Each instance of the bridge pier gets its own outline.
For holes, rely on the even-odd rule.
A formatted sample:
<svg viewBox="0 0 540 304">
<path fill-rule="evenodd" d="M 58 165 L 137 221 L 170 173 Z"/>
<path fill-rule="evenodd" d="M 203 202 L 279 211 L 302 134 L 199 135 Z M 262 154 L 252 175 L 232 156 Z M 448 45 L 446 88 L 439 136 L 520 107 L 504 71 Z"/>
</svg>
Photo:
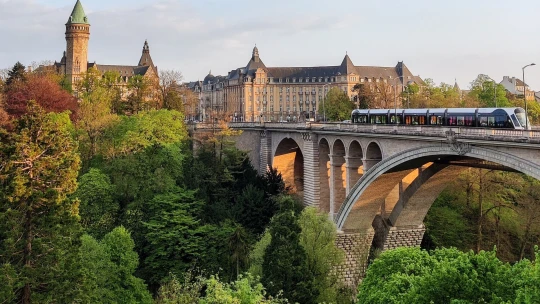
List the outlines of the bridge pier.
<svg viewBox="0 0 540 304">
<path fill-rule="evenodd" d="M 304 206 L 320 207 L 321 203 L 321 187 L 319 161 L 319 146 L 316 134 L 309 134 L 309 136 L 304 136 L 304 185 Z M 327 183 L 327 180 L 323 181 Z"/>
<path fill-rule="evenodd" d="M 271 165 L 272 155 L 272 147 L 271 136 L 269 136 L 268 132 L 264 131 L 260 131 L 260 143 L 259 166 L 259 171 L 258 169 L 259 174 L 263 174 L 267 171 L 269 166 Z"/>
<path fill-rule="evenodd" d="M 330 215 L 332 219 L 335 215 L 341 206 L 346 196 L 346 190 L 344 186 L 345 182 L 344 175 L 345 159 L 344 155 L 330 155 Z"/>
<path fill-rule="evenodd" d="M 345 252 L 345 262 L 336 269 L 338 275 L 346 286 L 355 290 L 363 277 L 367 268 L 367 264 L 371 246 L 375 232 L 372 228 L 365 231 L 339 233 L 336 240 L 336 245 Z"/>
<path fill-rule="evenodd" d="M 352 187 L 356 184 L 363 174 L 363 161 L 361 157 L 353 157 L 349 156 L 345 158 L 346 166 L 346 195 L 348 195 Z"/>
<path fill-rule="evenodd" d="M 420 247 L 424 234 L 426 230 L 424 224 L 417 226 L 393 227 L 389 228 L 385 239 L 383 247 L 383 251 L 394 249 L 401 247 Z"/>
</svg>

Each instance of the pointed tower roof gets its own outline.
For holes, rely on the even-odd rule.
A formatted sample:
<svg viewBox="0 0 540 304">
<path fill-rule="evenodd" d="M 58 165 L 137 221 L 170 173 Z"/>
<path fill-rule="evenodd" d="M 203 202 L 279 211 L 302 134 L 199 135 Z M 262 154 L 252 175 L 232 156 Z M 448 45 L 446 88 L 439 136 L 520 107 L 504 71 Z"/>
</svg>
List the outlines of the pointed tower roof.
<svg viewBox="0 0 540 304">
<path fill-rule="evenodd" d="M 455 83 L 453 89 L 458 92 L 461 92 L 461 90 L 457 82 L 457 78 L 455 81 Z"/>
<path fill-rule="evenodd" d="M 73 10 L 68 20 L 67 24 L 89 24 L 88 19 L 84 11 L 84 9 L 80 1 L 81 0 L 77 0 L 77 1 Z"/>
<path fill-rule="evenodd" d="M 348 55 L 347 53 L 340 66 L 339 71 L 342 75 L 347 75 L 356 71 L 355 67 L 352 61 Z"/>
<path fill-rule="evenodd" d="M 142 55 L 138 64 L 138 66 L 154 66 L 152 59 L 150 55 L 150 51 L 148 43 L 146 39 L 143 47 L 142 54 Z"/>
<path fill-rule="evenodd" d="M 246 66 L 246 71 L 254 71 L 260 68 L 264 70 L 267 70 L 267 68 L 260 58 L 259 55 L 259 51 L 257 47 L 255 46 L 252 53 L 252 57 L 251 59 Z"/>
</svg>

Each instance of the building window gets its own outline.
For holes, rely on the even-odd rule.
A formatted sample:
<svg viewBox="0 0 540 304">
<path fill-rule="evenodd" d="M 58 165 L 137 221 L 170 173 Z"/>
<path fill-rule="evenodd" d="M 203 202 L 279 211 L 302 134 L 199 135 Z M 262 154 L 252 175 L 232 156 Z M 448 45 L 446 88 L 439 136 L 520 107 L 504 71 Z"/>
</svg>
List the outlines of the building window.
<svg viewBox="0 0 540 304">
<path fill-rule="evenodd" d="M 290 93 L 290 87 L 287 87 L 286 90 L 287 93 Z"/>
<path fill-rule="evenodd" d="M 362 84 L 364 82 L 364 78 L 361 78 L 360 81 Z"/>
<path fill-rule="evenodd" d="M 290 100 L 290 96 L 286 96 L 286 101 L 289 102 Z"/>
<path fill-rule="evenodd" d="M 296 102 L 296 95 L 294 95 L 293 98 L 293 102 Z"/>
<path fill-rule="evenodd" d="M 302 78 L 300 76 L 299 80 L 300 84 L 302 82 Z"/>
<path fill-rule="evenodd" d="M 293 78 L 292 81 L 294 84 L 296 82 L 296 78 Z"/>
<path fill-rule="evenodd" d="M 286 78 L 286 83 L 289 83 L 289 78 Z"/>
</svg>

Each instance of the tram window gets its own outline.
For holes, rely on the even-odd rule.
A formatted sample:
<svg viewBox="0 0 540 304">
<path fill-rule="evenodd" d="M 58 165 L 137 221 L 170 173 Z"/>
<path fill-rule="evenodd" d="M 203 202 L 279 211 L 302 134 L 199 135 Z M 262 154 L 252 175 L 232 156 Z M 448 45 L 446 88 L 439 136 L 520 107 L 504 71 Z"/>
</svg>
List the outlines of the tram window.
<svg viewBox="0 0 540 304">
<path fill-rule="evenodd" d="M 457 125 L 457 118 L 454 116 L 449 116 L 448 119 L 448 124 L 449 126 L 453 126 Z"/>
<path fill-rule="evenodd" d="M 465 117 L 463 116 L 458 116 L 457 119 L 457 125 L 460 126 L 464 126 L 465 124 Z"/>
<path fill-rule="evenodd" d="M 512 113 L 511 118 L 513 122 L 513 126 L 512 123 L 511 121 L 509 127 L 512 128 L 515 126 L 520 126 L 519 122 L 514 114 L 513 115 Z"/>
<path fill-rule="evenodd" d="M 419 119 L 418 122 L 420 125 L 425 125 L 426 123 L 426 121 L 425 116 L 419 116 L 418 119 Z"/>
<path fill-rule="evenodd" d="M 487 117 L 480 117 L 480 124 L 478 124 L 482 127 L 487 127 L 488 125 L 488 121 Z"/>
<path fill-rule="evenodd" d="M 465 119 L 465 126 L 474 126 L 474 117 L 470 116 L 466 116 Z"/>
<path fill-rule="evenodd" d="M 405 116 L 405 124 L 410 125 L 412 124 L 411 117 L 412 116 Z"/>
<path fill-rule="evenodd" d="M 396 115 L 392 114 L 390 118 L 391 125 L 392 124 L 396 124 Z M 401 124 L 402 123 L 402 119 L 401 119 L 402 117 L 398 115 L 397 118 L 397 124 Z"/>
<path fill-rule="evenodd" d="M 441 116 L 437 116 L 434 115 L 430 116 L 430 125 L 442 125 L 443 123 L 443 118 Z"/>
<path fill-rule="evenodd" d="M 495 127 L 495 117 L 491 116 L 489 116 L 488 119 L 488 126 L 491 127 Z"/>
</svg>

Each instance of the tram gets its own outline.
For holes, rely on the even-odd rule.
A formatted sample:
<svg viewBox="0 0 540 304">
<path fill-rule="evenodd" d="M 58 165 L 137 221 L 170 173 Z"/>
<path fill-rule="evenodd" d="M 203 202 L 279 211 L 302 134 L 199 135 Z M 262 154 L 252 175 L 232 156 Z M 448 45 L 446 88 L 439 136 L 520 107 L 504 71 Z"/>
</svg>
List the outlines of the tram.
<svg viewBox="0 0 540 304">
<path fill-rule="evenodd" d="M 524 130 L 526 125 L 530 131 L 531 127 L 530 122 L 526 123 L 527 119 L 525 109 L 517 107 L 515 108 L 445 108 L 423 109 L 357 109 L 352 112 L 351 123 L 356 124 L 372 124 L 393 125 L 397 124 L 406 125 L 447 126 L 460 126 L 474 128 L 495 128 Z"/>
</svg>

